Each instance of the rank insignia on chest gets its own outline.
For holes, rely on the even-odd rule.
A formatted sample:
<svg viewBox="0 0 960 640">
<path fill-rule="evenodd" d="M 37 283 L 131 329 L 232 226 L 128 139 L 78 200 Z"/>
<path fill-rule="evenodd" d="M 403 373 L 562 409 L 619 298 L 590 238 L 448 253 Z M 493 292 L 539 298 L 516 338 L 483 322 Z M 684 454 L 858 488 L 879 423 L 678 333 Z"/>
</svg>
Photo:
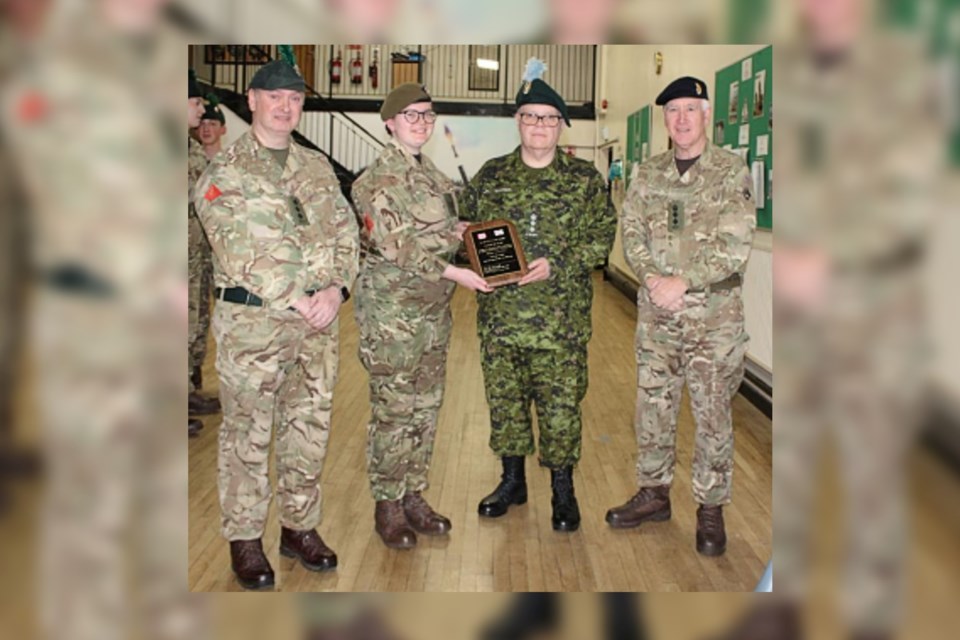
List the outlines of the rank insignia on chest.
<svg viewBox="0 0 960 640">
<path fill-rule="evenodd" d="M 294 218 L 297 225 L 304 225 L 308 224 L 308 220 L 301 202 L 297 196 L 291 196 L 290 199 L 291 208 L 294 215 Z"/>
<path fill-rule="evenodd" d="M 668 220 L 668 227 L 670 231 L 678 231 L 683 229 L 684 223 L 684 208 L 682 202 L 673 201 L 669 203 Z"/>
</svg>

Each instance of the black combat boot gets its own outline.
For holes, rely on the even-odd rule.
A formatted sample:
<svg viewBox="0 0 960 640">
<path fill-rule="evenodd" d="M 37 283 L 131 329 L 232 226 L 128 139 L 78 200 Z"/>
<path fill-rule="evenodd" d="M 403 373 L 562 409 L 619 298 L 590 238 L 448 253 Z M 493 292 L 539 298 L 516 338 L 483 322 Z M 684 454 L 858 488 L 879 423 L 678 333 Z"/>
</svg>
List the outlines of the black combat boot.
<svg viewBox="0 0 960 640">
<path fill-rule="evenodd" d="M 518 505 L 525 504 L 527 500 L 527 488 L 525 479 L 524 456 L 503 456 L 502 460 L 503 470 L 500 482 L 494 491 L 480 502 L 478 510 L 480 516 L 489 517 L 500 517 L 506 513 L 510 505 Z"/>
<path fill-rule="evenodd" d="M 554 530 L 561 531 L 575 531 L 579 528 L 580 520 L 580 513 L 574 490 L 571 466 L 559 469 L 551 469 L 551 482 L 553 494 L 552 499 L 552 525 Z"/>
<path fill-rule="evenodd" d="M 557 597 L 555 593 L 532 592 L 516 594 L 505 613 L 486 627 L 481 633 L 482 640 L 528 640 L 541 637 L 543 632 L 556 629 L 558 620 L 556 603 Z"/>
</svg>

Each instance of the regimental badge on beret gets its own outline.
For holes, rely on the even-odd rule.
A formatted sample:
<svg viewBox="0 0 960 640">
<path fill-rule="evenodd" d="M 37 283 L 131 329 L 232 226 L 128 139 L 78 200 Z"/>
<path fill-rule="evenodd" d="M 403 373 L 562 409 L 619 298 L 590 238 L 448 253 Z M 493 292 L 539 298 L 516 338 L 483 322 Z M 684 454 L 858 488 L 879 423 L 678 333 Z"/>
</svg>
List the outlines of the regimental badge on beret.
<svg viewBox="0 0 960 640">
<path fill-rule="evenodd" d="M 699 82 L 694 82 L 697 95 L 699 96 L 702 94 L 702 90 L 701 86 Z"/>
</svg>

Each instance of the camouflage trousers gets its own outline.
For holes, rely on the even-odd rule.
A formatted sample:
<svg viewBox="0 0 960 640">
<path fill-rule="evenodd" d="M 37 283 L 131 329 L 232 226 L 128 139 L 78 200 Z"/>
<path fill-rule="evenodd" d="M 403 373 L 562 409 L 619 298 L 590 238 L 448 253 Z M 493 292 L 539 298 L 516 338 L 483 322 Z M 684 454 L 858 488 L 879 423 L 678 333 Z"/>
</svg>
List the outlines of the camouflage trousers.
<svg viewBox="0 0 960 640">
<path fill-rule="evenodd" d="M 384 324 L 382 315 L 377 318 L 361 293 L 357 297 L 358 320 L 361 328 L 360 359 L 370 375 L 371 418 L 368 429 L 367 455 L 368 475 L 374 500 L 393 500 L 401 498 L 408 491 L 425 491 L 428 486 L 428 474 L 434 446 L 438 415 L 443 398 L 447 349 L 449 342 L 452 320 L 448 304 L 422 315 L 408 315 L 401 321 Z"/>
<path fill-rule="evenodd" d="M 687 294 L 685 310 L 675 313 L 661 310 L 650 301 L 645 287 L 640 287 L 638 295 L 638 318 L 635 344 L 638 364 L 638 388 L 634 423 L 639 447 L 637 467 L 638 487 L 669 486 L 673 483 L 676 455 L 676 425 L 685 381 L 688 388 L 696 429 L 692 476 L 693 496 L 699 504 L 719 505 L 730 502 L 733 464 L 734 437 L 730 403 L 742 380 L 748 337 L 744 330 L 742 300 L 738 291 Z"/>
<path fill-rule="evenodd" d="M 581 403 L 586 393 L 588 381 L 586 345 L 575 342 L 557 345 L 555 349 L 524 348 L 488 339 L 482 345 L 482 365 L 491 423 L 490 448 L 499 456 L 527 456 L 535 453 L 531 411 L 531 402 L 535 403 L 539 436 L 540 463 L 550 468 L 573 467 L 579 462 L 581 451 Z"/>
<path fill-rule="evenodd" d="M 279 311 L 230 303 L 215 304 L 213 321 L 223 418 L 219 433 L 218 480 L 223 536 L 229 540 L 257 539 L 263 535 L 271 494 L 268 472 L 268 457 L 276 423 L 275 448 L 280 525 L 301 530 L 316 528 L 321 519 L 320 477 L 328 443 L 333 393 L 338 367 L 338 320 L 324 331 L 313 330 L 296 311 Z"/>
<path fill-rule="evenodd" d="M 791 506 L 774 510 L 776 592 L 798 599 L 808 595 L 811 570 L 817 560 L 812 551 L 815 528 L 843 532 L 840 602 L 846 622 L 857 632 L 884 633 L 894 630 L 902 615 L 906 576 L 904 555 L 907 544 L 907 458 L 918 431 L 918 416 L 922 416 L 924 355 L 921 343 L 922 283 L 908 283 L 906 294 L 876 295 L 884 304 L 871 303 L 867 309 L 848 318 L 814 322 L 775 308 L 778 365 L 777 396 L 773 436 L 774 504 Z M 816 500 L 825 465 L 821 464 L 827 443 L 838 472 L 839 486 L 829 494 L 844 496 L 840 527 L 815 518 Z M 867 297 L 861 292 L 846 291 L 832 296 L 834 306 L 855 297 Z"/>
<path fill-rule="evenodd" d="M 197 218 L 192 217 L 188 219 L 188 268 L 189 280 L 188 345 L 188 380 L 194 368 L 202 365 L 205 359 L 210 319 L 210 300 L 213 282 L 211 249 L 201 226 Z M 191 393 L 198 391 L 190 379 L 189 388 Z"/>
</svg>

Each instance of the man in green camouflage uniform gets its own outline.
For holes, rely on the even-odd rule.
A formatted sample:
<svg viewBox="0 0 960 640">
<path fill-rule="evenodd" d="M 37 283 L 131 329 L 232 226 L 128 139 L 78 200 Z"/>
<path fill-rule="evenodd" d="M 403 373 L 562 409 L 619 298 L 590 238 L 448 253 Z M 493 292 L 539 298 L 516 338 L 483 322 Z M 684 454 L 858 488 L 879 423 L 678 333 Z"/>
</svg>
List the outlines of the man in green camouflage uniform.
<svg viewBox="0 0 960 640">
<path fill-rule="evenodd" d="M 553 493 L 552 524 L 555 530 L 574 531 L 579 527 L 580 515 L 573 488 L 572 471 L 580 458 L 581 440 L 580 404 L 587 390 L 587 343 L 591 335 L 592 269 L 606 260 L 615 234 L 616 218 L 601 175 L 591 164 L 556 151 L 563 123 L 569 126 L 566 103 L 548 84 L 527 74 L 516 99 L 521 146 L 510 154 L 488 161 L 472 180 L 463 200 L 466 215 L 475 222 L 505 218 L 515 223 L 530 271 L 518 284 L 499 287 L 493 293 L 479 297 L 478 324 L 487 397 L 491 412 L 490 446 L 503 462 L 502 480 L 494 492 L 482 500 L 478 509 L 482 517 L 501 517 L 511 504 L 524 504 L 527 497 L 523 457 L 535 453 L 529 403 L 535 402 L 538 417 L 540 462 L 551 469 Z"/>
<path fill-rule="evenodd" d="M 372 410 L 368 443 L 368 465 L 371 488 L 376 504 L 376 530 L 388 547 L 409 548 L 416 544 L 416 532 L 437 535 L 449 532 L 451 521 L 435 512 L 423 498 L 443 393 L 446 356 L 452 324 L 450 301 L 456 282 L 474 290 L 490 291 L 484 280 L 471 270 L 457 267 L 449 262 L 459 246 L 464 224 L 457 221 L 455 184 L 420 151 L 433 132 L 436 117 L 430 97 L 421 85 L 409 82 L 394 89 L 385 100 L 380 114 L 393 138 L 374 163 L 354 183 L 353 194 L 360 218 L 364 257 L 356 287 L 356 313 L 360 331 L 360 358 L 369 373 Z"/>
<path fill-rule="evenodd" d="M 189 381 L 188 412 L 190 416 L 214 414 L 220 411 L 219 401 L 215 398 L 207 398 L 200 395 L 200 370 L 204 358 L 209 320 L 209 304 L 212 270 L 209 246 L 195 211 L 193 201 L 195 197 L 194 188 L 200 176 L 206 168 L 208 161 L 201 144 L 192 136 L 188 134 L 188 189 L 189 193 L 188 220 L 188 271 L 189 275 L 188 348 Z M 192 129 L 200 125 L 205 110 L 202 95 L 193 69 L 189 77 L 188 112 L 188 125 Z M 192 437 L 198 435 L 203 423 L 196 418 L 188 417 L 188 435 Z"/>
<path fill-rule="evenodd" d="M 721 507 L 730 501 L 733 460 L 733 432 L 730 403 L 741 382 L 748 337 L 744 329 L 741 283 L 756 224 L 751 178 L 745 162 L 735 154 L 711 145 L 706 133 L 712 120 L 706 84 L 693 77 L 682 77 L 669 84 L 655 101 L 664 107 L 665 124 L 674 147 L 639 166 L 624 203 L 621 222 L 625 258 L 639 279 L 636 343 L 638 366 L 638 388 L 635 423 L 639 447 L 637 469 L 639 492 L 625 504 L 607 512 L 606 521 L 614 528 L 635 527 L 647 520 L 667 520 L 671 516 L 669 491 L 674 475 L 676 426 L 683 385 L 686 380 L 697 427 L 692 479 L 693 494 L 698 503 L 696 549 L 704 555 L 721 555 L 727 546 Z"/>
<path fill-rule="evenodd" d="M 352 209 L 342 194 L 336 177 L 325 157 L 291 142 L 291 133 L 300 121 L 306 84 L 293 66 L 279 59 L 261 67 L 251 82 L 247 100 L 254 117 L 251 129 L 213 160 L 198 184 L 195 205 L 214 253 L 216 305 L 212 316 L 224 417 L 220 430 L 219 484 L 223 534 L 230 542 L 233 569 L 244 588 L 272 587 L 275 577 L 260 544 L 270 503 L 268 460 L 274 421 L 277 417 L 276 453 L 282 554 L 297 557 L 310 570 L 335 568 L 337 558 L 314 530 L 321 520 L 320 476 L 329 434 L 332 399 L 338 364 L 338 314 L 344 290 L 351 285 L 357 270 L 358 234 Z"/>
</svg>

